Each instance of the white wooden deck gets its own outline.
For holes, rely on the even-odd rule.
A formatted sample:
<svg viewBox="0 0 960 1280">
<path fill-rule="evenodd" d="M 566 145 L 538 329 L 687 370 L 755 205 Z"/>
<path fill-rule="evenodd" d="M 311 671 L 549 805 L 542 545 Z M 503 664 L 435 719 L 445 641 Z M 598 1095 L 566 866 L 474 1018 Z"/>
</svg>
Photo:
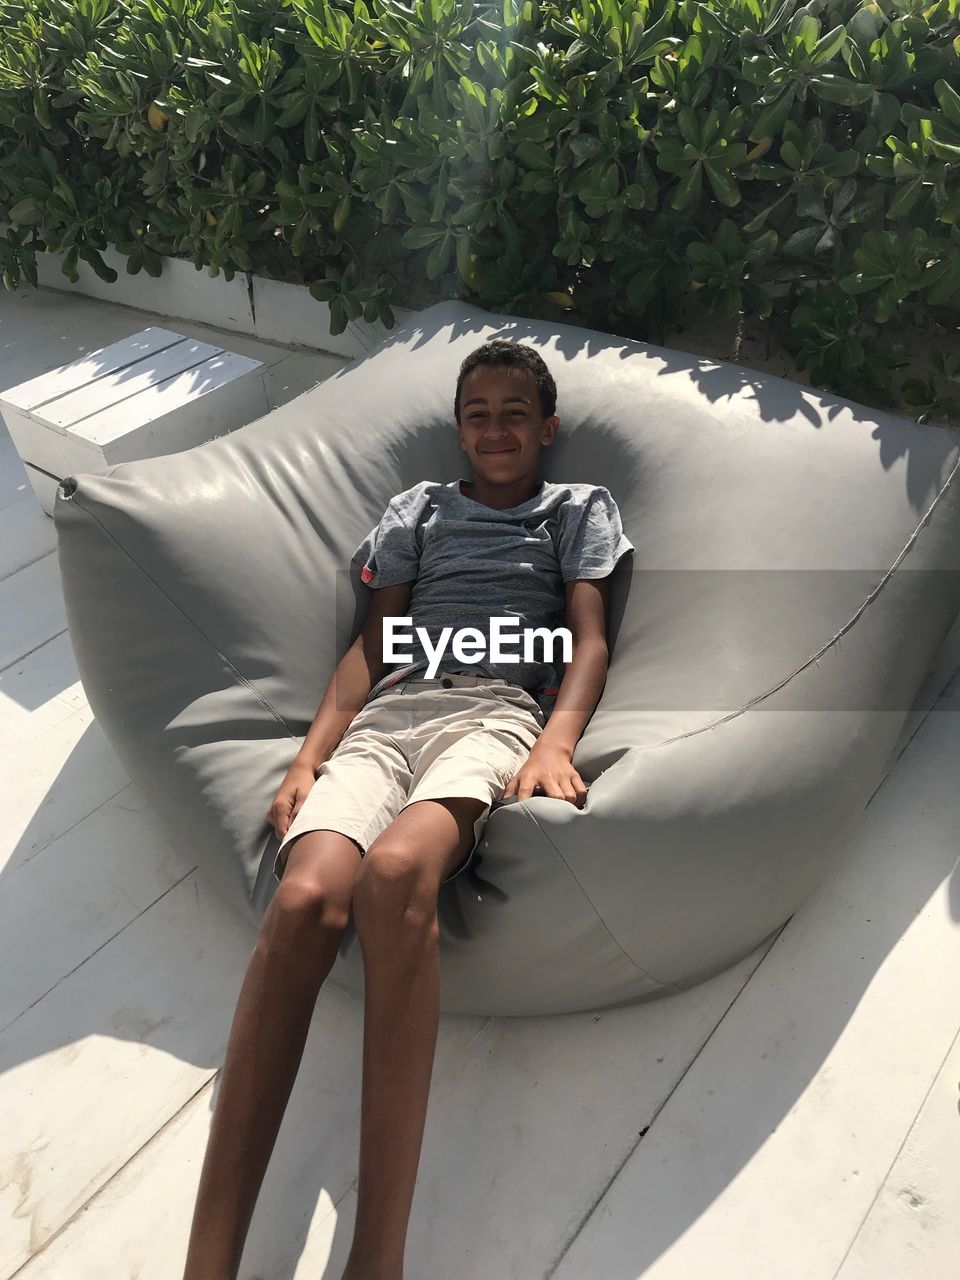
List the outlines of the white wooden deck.
<svg viewBox="0 0 960 1280">
<path fill-rule="evenodd" d="M 693 992 L 644 1007 L 543 1019 L 443 1018 L 408 1250 L 408 1280 L 632 1280 L 940 1280 L 956 1274 L 960 1249 L 960 1143 L 957 973 L 960 968 L 960 785 L 960 646 L 955 629 L 904 732 L 901 755 L 867 808 L 861 832 L 833 876 L 765 949 Z M 0 791 L 4 822 L 0 863 L 0 1276 L 36 1280 L 179 1280 L 220 1064 L 254 933 L 206 885 L 188 850 L 173 850 L 95 724 L 78 680 L 60 593 L 53 522 L 42 514 L 8 437 L 0 436 Z M 350 1240 L 357 1166 L 362 1010 L 350 998 L 324 990 L 247 1244 L 241 1280 L 338 1280 Z M 0 292 L 0 387 L 10 386 L 162 318 L 69 294 Z M 275 404 L 329 375 L 343 359 L 273 348 Z M 263 358 L 265 344 L 225 334 L 228 347 Z M 182 331 L 204 337 L 212 331 L 183 321 Z"/>
</svg>

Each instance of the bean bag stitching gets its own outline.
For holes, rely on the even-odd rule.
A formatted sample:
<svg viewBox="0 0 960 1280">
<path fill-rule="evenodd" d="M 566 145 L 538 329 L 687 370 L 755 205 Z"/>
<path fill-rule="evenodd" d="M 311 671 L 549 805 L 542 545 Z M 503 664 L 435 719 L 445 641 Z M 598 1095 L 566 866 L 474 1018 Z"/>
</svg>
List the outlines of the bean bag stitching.
<svg viewBox="0 0 960 1280">
<path fill-rule="evenodd" d="M 185 611 L 152 577 L 94 514 L 74 497 L 71 500 L 92 519 L 96 522 L 103 532 L 113 541 L 123 554 L 152 584 L 187 621 L 225 663 L 238 681 L 247 686 L 294 741 L 299 740 L 288 727 L 280 714 L 256 688 L 240 673 L 232 662 L 199 627 L 196 623 Z"/>
<path fill-rule="evenodd" d="M 531 819 L 564 867 L 577 884 L 583 896 L 595 913 L 599 922 L 611 940 L 627 960 L 637 971 L 662 988 L 668 988 L 679 992 L 683 990 L 673 983 L 660 980 L 639 965 L 629 954 L 612 932 L 572 868 L 549 835 L 531 812 L 525 803 L 521 801 L 520 808 Z"/>
<path fill-rule="evenodd" d="M 783 687 L 813 662 L 819 664 L 818 659 L 847 631 L 855 624 L 869 603 L 876 598 L 916 540 L 925 524 L 953 481 L 960 467 L 960 451 L 958 459 L 943 486 L 930 505 L 892 565 L 886 572 L 877 586 L 862 603 L 849 621 L 818 651 L 781 682 L 749 701 L 740 708 L 719 719 L 698 728 L 655 743 L 632 748 L 638 751 L 650 751 L 699 734 L 723 724 L 739 716 Z"/>
</svg>

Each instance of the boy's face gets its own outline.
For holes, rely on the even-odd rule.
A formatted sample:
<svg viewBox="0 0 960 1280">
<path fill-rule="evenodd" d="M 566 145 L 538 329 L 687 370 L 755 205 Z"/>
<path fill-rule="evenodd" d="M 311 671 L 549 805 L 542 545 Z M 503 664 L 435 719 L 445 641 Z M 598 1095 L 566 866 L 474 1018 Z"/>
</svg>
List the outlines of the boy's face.
<svg viewBox="0 0 960 1280">
<path fill-rule="evenodd" d="M 533 372 L 527 368 L 481 365 L 473 369 L 465 378 L 461 388 L 459 434 L 461 446 L 467 454 L 475 474 L 491 483 L 501 484 L 536 475 L 541 448 L 552 443 L 560 423 L 558 415 L 542 418 L 538 387 Z"/>
</svg>

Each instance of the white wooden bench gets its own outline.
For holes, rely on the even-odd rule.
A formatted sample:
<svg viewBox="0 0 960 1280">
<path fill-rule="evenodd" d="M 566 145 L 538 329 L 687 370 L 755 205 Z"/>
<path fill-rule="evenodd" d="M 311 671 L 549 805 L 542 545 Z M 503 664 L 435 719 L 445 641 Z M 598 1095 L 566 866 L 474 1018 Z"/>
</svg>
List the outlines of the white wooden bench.
<svg viewBox="0 0 960 1280">
<path fill-rule="evenodd" d="M 271 409 L 262 377 L 256 375 L 263 363 L 163 328 L 151 327 L 0 393 L 0 410 L 43 510 L 52 517 L 58 484 L 70 474 L 101 471 L 122 462 L 183 451 L 263 416 Z"/>
</svg>

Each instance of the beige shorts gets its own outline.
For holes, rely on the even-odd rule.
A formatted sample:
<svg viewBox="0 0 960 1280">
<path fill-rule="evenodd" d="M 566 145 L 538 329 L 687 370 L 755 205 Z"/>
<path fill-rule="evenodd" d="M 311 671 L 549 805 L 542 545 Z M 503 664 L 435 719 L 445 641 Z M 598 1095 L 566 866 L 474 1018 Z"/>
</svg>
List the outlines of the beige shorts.
<svg viewBox="0 0 960 1280">
<path fill-rule="evenodd" d="M 274 878 L 281 880 L 290 843 L 304 832 L 323 829 L 336 831 L 356 841 L 363 853 L 405 807 L 420 800 L 469 797 L 485 801 L 485 809 L 474 825 L 474 843 L 469 853 L 443 883 L 453 879 L 469 866 L 492 805 L 525 761 L 544 726 L 544 713 L 534 697 L 520 687 L 497 680 L 467 675 L 451 675 L 429 679 L 413 679 L 401 683 L 364 705 L 349 725 L 336 749 L 317 771 L 316 780 L 282 840 L 275 859 Z"/>
</svg>

